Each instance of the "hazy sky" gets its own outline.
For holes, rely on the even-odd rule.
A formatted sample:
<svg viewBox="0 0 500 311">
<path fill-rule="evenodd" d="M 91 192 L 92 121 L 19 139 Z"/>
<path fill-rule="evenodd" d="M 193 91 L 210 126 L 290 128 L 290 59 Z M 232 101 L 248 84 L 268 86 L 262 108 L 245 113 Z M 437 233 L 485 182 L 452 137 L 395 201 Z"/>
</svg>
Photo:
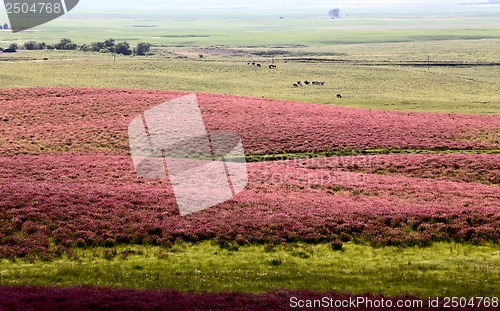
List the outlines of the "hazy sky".
<svg viewBox="0 0 500 311">
<path fill-rule="evenodd" d="M 308 9 L 320 9 L 322 10 L 337 7 L 344 9 L 361 6 L 363 7 L 405 5 L 434 5 L 438 6 L 447 5 L 456 5 L 463 2 L 486 2 L 489 0 L 386 0 L 271 0 L 253 0 L 249 1 L 227 0 L 189 0 L 185 1 L 157 0 L 80 0 L 78 5 L 73 11 L 81 10 L 86 11 L 94 10 L 103 11 L 123 11 L 134 10 L 139 11 L 143 10 L 148 11 L 154 10 L 161 11 L 189 10 L 210 9 L 240 9 L 263 10 L 277 8 L 287 8 L 293 10 Z M 4 6 L 0 4 L 0 18 L 5 19 L 6 15 Z"/>
<path fill-rule="evenodd" d="M 359 5 L 372 6 L 402 4 L 444 4 L 449 3 L 454 4 L 464 1 L 456 0 L 442 0 L 438 1 L 434 0 L 358 0 L 351 1 L 345 0 L 338 0 L 334 1 L 328 0 L 276 0 L 272 1 L 266 0 L 239 1 L 235 0 L 193 0 L 183 1 L 145 0 L 123 0 L 119 1 L 113 0 L 80 0 L 79 6 L 86 9 L 95 8 L 111 8 L 119 9 L 140 8 L 144 9 L 159 8 L 169 10 L 192 8 L 229 8 L 240 7 L 255 8 L 278 7 L 322 7 L 345 6 L 354 6 Z M 479 2 L 479 0 L 469 0 L 466 2 Z"/>
<path fill-rule="evenodd" d="M 343 8 L 359 6 L 378 6 L 431 4 L 436 5 L 451 4 L 455 4 L 463 2 L 487 2 L 487 0 L 385 0 L 285 0 L 253 0 L 249 1 L 227 0 L 190 0 L 184 1 L 174 0 L 119 0 L 80 0 L 76 9 L 93 10 L 111 10 L 115 11 L 126 10 L 161 10 L 210 9 L 233 8 L 261 9 L 272 8 L 288 8 L 292 9 L 317 8 L 329 8 L 336 7 Z M 4 6 L 0 4 L 0 16 L 5 14 L 5 10 Z"/>
</svg>

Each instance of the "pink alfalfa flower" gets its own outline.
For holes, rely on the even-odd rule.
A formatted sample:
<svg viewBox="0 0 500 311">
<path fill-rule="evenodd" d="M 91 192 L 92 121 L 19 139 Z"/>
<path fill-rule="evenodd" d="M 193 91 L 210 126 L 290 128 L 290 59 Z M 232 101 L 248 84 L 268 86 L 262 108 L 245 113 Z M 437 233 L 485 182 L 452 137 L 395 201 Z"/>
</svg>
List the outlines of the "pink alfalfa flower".
<svg viewBox="0 0 500 311">
<path fill-rule="evenodd" d="M 429 149 L 436 150 L 459 149 L 494 149 L 500 147 L 496 141 L 484 139 L 485 133 L 498 133 L 500 126 L 500 117 L 494 116 L 380 111 L 275 100 L 259 99 L 226 95 L 198 94 L 198 99 L 208 130 L 221 130 L 234 132 L 242 137 L 245 150 L 250 154 L 269 154 L 274 153 L 377 149 Z M 186 94 L 182 92 L 112 89 L 61 88 L 33 88 L 29 89 L 0 89 L 1 128 L 3 141 L 0 151 L 2 155 L 72 152 L 91 154 L 100 153 L 111 155 L 128 155 L 127 126 L 136 115 L 158 104 Z"/>
<path fill-rule="evenodd" d="M 115 243 L 150 243 L 167 245 L 178 239 L 192 241 L 220 238 L 248 243 L 274 243 L 278 241 L 322 242 L 360 238 L 375 244 L 425 244 L 436 241 L 453 239 L 459 241 L 497 241 L 500 233 L 500 195 L 496 186 L 472 183 L 410 177 L 399 174 L 384 175 L 346 171 L 333 160 L 306 159 L 298 161 L 249 163 L 249 184 L 245 191 L 231 200 L 210 209 L 184 217 L 179 216 L 172 190 L 167 181 L 148 181 L 134 175 L 130 159 L 118 156 L 80 156 L 69 154 L 52 155 L 1 157 L 0 193 L 0 233 L 4 238 L 0 250 L 4 257 L 20 255 L 53 256 L 62 249 L 77 246 L 108 245 Z M 47 243 L 49 239 L 55 242 L 55 248 L 49 248 Z"/>
</svg>

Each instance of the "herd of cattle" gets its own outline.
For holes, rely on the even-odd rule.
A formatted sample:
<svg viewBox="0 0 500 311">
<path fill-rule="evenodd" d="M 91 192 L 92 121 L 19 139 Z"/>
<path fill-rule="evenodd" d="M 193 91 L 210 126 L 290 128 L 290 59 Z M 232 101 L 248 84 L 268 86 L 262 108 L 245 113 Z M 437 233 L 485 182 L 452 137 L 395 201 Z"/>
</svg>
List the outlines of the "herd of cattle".
<svg viewBox="0 0 500 311">
<path fill-rule="evenodd" d="M 295 88 L 303 87 L 305 85 L 317 85 L 322 86 L 326 83 L 323 81 L 307 81 L 307 80 L 302 83 L 302 81 L 298 81 L 292 85 Z M 336 97 L 338 98 L 342 98 L 342 96 L 341 94 L 337 94 Z"/>
<path fill-rule="evenodd" d="M 305 85 L 318 85 L 322 86 L 326 84 L 325 83 L 324 81 L 309 81 L 305 80 L 303 84 L 302 81 L 296 81 L 298 82 L 291 85 L 295 88 L 302 87 Z M 337 98 L 342 98 L 342 96 L 341 94 L 337 94 Z"/>
<path fill-rule="evenodd" d="M 296 88 L 301 87 L 305 84 L 306 85 L 317 85 L 322 86 L 326 83 L 322 81 L 313 81 L 311 82 L 306 80 L 303 84 L 301 81 L 297 81 L 297 83 L 294 83 L 293 86 L 294 87 Z"/>
<path fill-rule="evenodd" d="M 258 67 L 262 67 L 262 64 L 254 62 L 248 62 L 247 65 L 250 65 Z M 269 69 L 276 69 L 277 67 L 276 65 L 272 64 L 270 64 L 269 67 Z"/>
<path fill-rule="evenodd" d="M 324 86 L 325 82 L 323 81 L 311 81 L 305 80 L 304 82 L 300 81 L 296 81 L 298 82 L 292 84 L 293 87 L 296 88 L 302 87 L 305 85 L 311 85 Z M 258 67 L 262 67 L 262 64 L 255 62 L 248 62 L 247 65 L 250 65 Z M 275 64 L 271 64 L 267 67 L 269 67 L 269 69 L 277 69 L 277 67 Z M 341 94 L 337 94 L 336 97 L 338 98 L 342 98 L 342 96 Z"/>
</svg>

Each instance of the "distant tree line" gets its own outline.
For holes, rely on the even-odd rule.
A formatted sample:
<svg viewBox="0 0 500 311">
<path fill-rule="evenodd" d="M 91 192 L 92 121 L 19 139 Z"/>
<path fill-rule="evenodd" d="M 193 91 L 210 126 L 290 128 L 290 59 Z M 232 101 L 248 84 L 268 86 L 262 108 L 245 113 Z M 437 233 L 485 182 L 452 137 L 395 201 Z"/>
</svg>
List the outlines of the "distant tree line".
<svg viewBox="0 0 500 311">
<path fill-rule="evenodd" d="M 49 45 L 43 42 L 29 41 L 20 46 L 16 43 L 10 44 L 9 49 L 17 50 L 21 49 L 28 50 L 78 50 L 86 52 L 90 52 L 113 53 L 125 55 L 138 55 L 142 56 L 147 55 L 150 53 L 151 44 L 142 42 L 137 44 L 137 46 L 132 48 L 128 42 L 120 42 L 116 43 L 114 39 L 108 39 L 102 42 L 94 42 L 90 44 L 84 44 L 79 46 L 70 39 L 65 38 L 60 40 L 60 42 L 53 45 Z"/>
</svg>

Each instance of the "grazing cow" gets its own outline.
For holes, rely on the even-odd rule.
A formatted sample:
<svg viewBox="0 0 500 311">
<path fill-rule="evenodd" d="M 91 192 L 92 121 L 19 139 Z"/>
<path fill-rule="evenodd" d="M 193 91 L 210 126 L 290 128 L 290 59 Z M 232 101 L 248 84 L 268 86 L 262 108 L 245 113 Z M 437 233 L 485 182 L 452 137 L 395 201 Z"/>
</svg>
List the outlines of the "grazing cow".
<svg viewBox="0 0 500 311">
<path fill-rule="evenodd" d="M 337 94 L 336 97 L 338 98 L 342 98 L 342 95 L 341 94 Z"/>
<path fill-rule="evenodd" d="M 309 85 L 310 83 L 312 82 L 310 82 L 306 80 L 306 81 L 303 82 L 307 85 Z"/>
<path fill-rule="evenodd" d="M 256 64 L 257 63 L 253 62 L 250 64 L 255 66 Z"/>
<path fill-rule="evenodd" d="M 269 69 L 275 69 L 278 67 L 276 65 L 272 64 L 270 66 L 269 64 Z"/>
<path fill-rule="evenodd" d="M 322 86 L 326 83 L 322 81 L 320 83 L 321 87 Z"/>
<path fill-rule="evenodd" d="M 312 85 L 317 85 L 318 83 L 318 81 L 312 81 Z"/>
<path fill-rule="evenodd" d="M 301 87 L 304 85 L 300 82 L 302 81 L 298 81 L 297 84 Z"/>
<path fill-rule="evenodd" d="M 299 87 L 298 84 L 293 84 L 294 89 L 295 88 L 298 88 Z"/>
<path fill-rule="evenodd" d="M 47 58 L 42 59 L 45 61 L 46 61 L 49 59 Z"/>
<path fill-rule="evenodd" d="M 261 67 L 261 64 L 256 64 L 257 67 Z"/>
</svg>

